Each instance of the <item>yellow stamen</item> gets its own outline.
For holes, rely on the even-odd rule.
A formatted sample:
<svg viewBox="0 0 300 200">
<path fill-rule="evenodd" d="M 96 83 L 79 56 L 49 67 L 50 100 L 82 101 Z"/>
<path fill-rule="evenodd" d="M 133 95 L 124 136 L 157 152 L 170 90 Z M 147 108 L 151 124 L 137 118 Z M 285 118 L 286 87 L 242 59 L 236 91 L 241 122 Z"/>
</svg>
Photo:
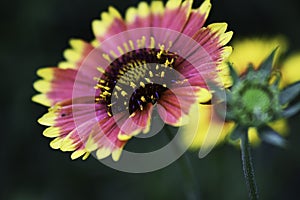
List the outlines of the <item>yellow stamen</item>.
<svg viewBox="0 0 300 200">
<path fill-rule="evenodd" d="M 136 84 L 132 82 L 130 82 L 130 86 L 133 88 L 136 88 Z"/>
<path fill-rule="evenodd" d="M 97 67 L 97 70 L 102 73 L 105 73 L 105 70 L 101 67 Z"/>
<path fill-rule="evenodd" d="M 123 91 L 121 93 L 122 96 L 126 96 L 127 94 L 127 92 Z"/>
</svg>

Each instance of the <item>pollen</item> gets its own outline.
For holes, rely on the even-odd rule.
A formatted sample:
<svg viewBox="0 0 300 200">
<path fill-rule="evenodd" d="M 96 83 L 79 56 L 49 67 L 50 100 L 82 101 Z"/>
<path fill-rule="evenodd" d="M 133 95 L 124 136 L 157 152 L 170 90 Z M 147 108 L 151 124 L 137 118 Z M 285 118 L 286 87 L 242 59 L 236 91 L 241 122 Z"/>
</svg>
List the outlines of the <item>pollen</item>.
<svg viewBox="0 0 300 200">
<path fill-rule="evenodd" d="M 147 83 L 151 83 L 151 80 L 150 79 L 146 77 L 145 79 Z"/>
<path fill-rule="evenodd" d="M 145 86 L 144 82 L 140 82 L 140 86 L 144 88 L 145 88 Z"/>
<path fill-rule="evenodd" d="M 170 62 L 168 59 L 167 59 L 165 63 L 165 67 L 167 67 L 171 65 L 172 63 L 173 65 L 174 59 L 173 57 Z"/>
<path fill-rule="evenodd" d="M 115 88 L 119 91 L 123 90 L 122 89 L 120 86 L 116 85 Z"/>
<path fill-rule="evenodd" d="M 127 111 L 132 115 L 137 110 L 144 110 L 148 103 L 155 104 L 159 99 L 164 91 L 168 90 L 167 86 L 173 84 L 172 80 L 177 79 L 173 74 L 169 79 L 167 74 L 170 74 L 173 69 L 173 65 L 177 57 L 176 54 L 165 51 L 165 45 L 159 45 L 159 49 L 149 49 L 143 48 L 125 53 L 110 64 L 106 69 L 100 68 L 101 76 L 95 80 L 99 81 L 94 88 L 99 91 L 99 96 L 95 98 L 97 103 L 106 105 L 107 112 L 108 116 L 112 116 L 112 110 L 120 112 Z M 119 46 L 117 47 L 119 52 L 121 53 L 129 48 L 134 48 L 134 43 L 141 47 L 148 42 L 155 44 L 154 39 L 143 37 L 135 42 L 129 40 L 127 43 L 123 43 L 124 49 Z M 114 52 L 110 51 L 110 55 L 105 54 L 102 55 L 110 60 L 111 56 L 115 57 Z M 113 100 L 113 98 L 119 99 L 117 101 Z M 154 66 L 153 63 L 157 63 Z"/>
<path fill-rule="evenodd" d="M 136 84 L 134 82 L 130 82 L 130 86 L 133 88 L 136 88 Z"/>
<path fill-rule="evenodd" d="M 153 75 L 153 72 L 151 71 L 149 71 L 149 75 L 152 79 Z"/>
<path fill-rule="evenodd" d="M 121 93 L 122 96 L 126 96 L 127 94 L 127 92 L 123 91 Z"/>
<path fill-rule="evenodd" d="M 144 96 L 142 96 L 141 99 L 141 101 L 146 102 L 146 100 Z"/>
<path fill-rule="evenodd" d="M 164 45 L 160 45 L 159 43 L 160 50 L 158 54 L 157 53 L 157 58 L 160 59 L 161 59 L 161 57 L 164 52 L 165 46 Z"/>
<path fill-rule="evenodd" d="M 105 92 L 104 90 L 103 95 L 108 96 L 110 96 L 112 94 L 106 91 Z"/>
</svg>

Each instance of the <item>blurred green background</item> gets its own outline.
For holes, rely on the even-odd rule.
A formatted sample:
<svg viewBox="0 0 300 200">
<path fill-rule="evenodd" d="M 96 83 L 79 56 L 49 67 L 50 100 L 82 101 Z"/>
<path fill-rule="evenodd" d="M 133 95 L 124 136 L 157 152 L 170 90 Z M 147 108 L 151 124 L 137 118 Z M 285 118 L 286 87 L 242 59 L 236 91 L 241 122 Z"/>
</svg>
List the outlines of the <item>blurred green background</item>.
<svg viewBox="0 0 300 200">
<path fill-rule="evenodd" d="M 84 1 L 78 0 L 16 0 L 14 1 L 1 1 L 0 5 L 1 25 L 0 37 L 1 43 L 1 107 L 0 111 L 1 137 L 0 154 L 1 158 L 0 171 L 0 199 L 7 200 L 38 200 L 99 199 L 184 199 L 184 183 L 180 173 L 180 168 L 177 162 L 159 171 L 143 174 L 130 174 L 116 171 L 105 166 L 92 157 L 85 161 L 78 160 L 71 161 L 68 153 L 51 150 L 49 146 L 49 139 L 42 136 L 43 127 L 39 125 L 35 120 L 48 110 L 44 107 L 31 102 L 31 96 L 37 93 L 32 89 L 32 84 L 37 78 L 34 71 L 43 66 L 55 66 L 62 58 L 62 51 L 68 47 L 68 39 L 74 37 L 89 40 L 93 38 L 91 31 L 90 24 L 93 19 L 98 18 L 100 12 L 106 10 L 109 5 L 114 5 L 124 14 L 127 7 L 136 5 L 139 1 L 133 0 L 122 1 L 118 0 L 107 1 L 93 0 Z M 229 29 L 235 32 L 234 38 L 249 36 L 270 36 L 280 34 L 286 35 L 290 42 L 290 53 L 300 49 L 300 0 L 256 0 L 248 1 L 230 0 L 222 1 L 212 0 L 213 7 L 207 23 L 225 21 L 229 23 Z M 265 144 L 253 150 L 256 173 L 261 199 L 297 199 L 300 195 L 300 153 L 299 114 L 290 119 L 291 133 L 288 139 L 291 145 L 286 149 L 281 149 Z M 235 148 L 229 145 L 223 145 L 213 150 L 205 159 L 198 159 L 197 153 L 189 153 L 201 195 L 203 200 L 239 200 L 248 198 L 241 169 L 240 152 Z M 197 1 L 194 6 L 199 6 L 202 1 Z"/>
</svg>

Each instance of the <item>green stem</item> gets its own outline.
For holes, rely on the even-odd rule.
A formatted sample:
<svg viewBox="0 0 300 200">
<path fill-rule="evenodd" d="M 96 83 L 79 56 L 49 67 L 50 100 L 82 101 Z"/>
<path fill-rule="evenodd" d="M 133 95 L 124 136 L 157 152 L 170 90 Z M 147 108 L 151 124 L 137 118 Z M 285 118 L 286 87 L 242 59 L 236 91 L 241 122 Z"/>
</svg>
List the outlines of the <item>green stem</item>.
<svg viewBox="0 0 300 200">
<path fill-rule="evenodd" d="M 244 176 L 245 178 L 249 194 L 249 198 L 252 200 L 257 200 L 258 198 L 257 185 L 256 187 L 255 175 L 253 166 L 252 161 L 250 146 L 248 136 L 248 134 L 243 134 L 241 138 L 241 148 L 242 160 Z"/>
<path fill-rule="evenodd" d="M 195 177 L 194 171 L 192 165 L 188 156 L 187 153 L 184 153 L 181 158 L 178 159 L 178 161 L 182 175 L 184 183 L 183 186 L 185 191 L 186 197 L 186 199 L 191 200 L 200 200 L 200 196 L 198 190 L 198 183 Z M 165 124 L 165 129 L 164 127 L 167 136 L 169 140 L 172 140 L 174 136 L 174 134 L 170 126 L 166 125 Z M 174 150 L 178 151 L 180 147 L 175 145 Z"/>
</svg>

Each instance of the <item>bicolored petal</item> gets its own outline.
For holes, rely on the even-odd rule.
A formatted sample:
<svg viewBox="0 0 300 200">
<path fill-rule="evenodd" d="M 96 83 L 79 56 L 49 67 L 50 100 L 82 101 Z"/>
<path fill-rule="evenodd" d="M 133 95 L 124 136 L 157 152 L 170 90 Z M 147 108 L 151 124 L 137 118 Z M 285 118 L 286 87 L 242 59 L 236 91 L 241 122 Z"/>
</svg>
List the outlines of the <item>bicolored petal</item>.
<svg viewBox="0 0 300 200">
<path fill-rule="evenodd" d="M 193 37 L 206 51 L 211 57 L 213 61 L 221 62 L 231 54 L 231 48 L 227 46 L 224 50 L 223 46 L 225 45 L 229 42 L 232 37 L 233 33 L 232 31 L 226 32 L 227 27 L 227 23 L 213 23 L 215 24 L 211 24 L 207 27 L 204 27 L 199 30 Z"/>
<path fill-rule="evenodd" d="M 108 12 L 103 12 L 101 15 L 101 20 L 94 20 L 92 23 L 92 28 L 95 36 L 99 44 L 106 39 L 114 35 L 124 31 L 127 29 L 125 23 L 120 14 L 115 8 L 111 7 L 109 7 Z"/>
<path fill-rule="evenodd" d="M 188 79 L 191 85 L 197 85 L 202 87 L 207 88 L 206 81 L 209 80 L 215 80 L 221 83 L 226 87 L 231 86 L 231 81 L 228 66 L 223 62 L 228 59 L 233 49 L 229 46 L 223 46 L 228 43 L 231 38 L 233 33 L 230 31 L 226 32 L 227 27 L 227 23 L 216 23 L 210 25 L 206 27 L 201 28 L 198 32 L 193 35 L 193 39 L 200 45 L 196 46 L 191 44 L 181 44 L 183 51 L 187 51 L 183 54 L 189 55 L 186 60 L 179 64 L 178 71 L 184 76 Z M 193 63 L 193 67 L 190 63 Z"/>
<path fill-rule="evenodd" d="M 165 9 L 162 1 L 152 1 L 150 6 L 151 14 L 151 27 L 160 27 L 162 20 L 164 12 Z"/>
<path fill-rule="evenodd" d="M 180 0 L 169 0 L 166 4 L 166 8 L 163 17 L 162 22 L 160 27 L 165 28 L 171 29 L 172 30 L 181 32 L 183 29 L 190 15 L 192 5 L 193 1 L 191 0 L 187 0 L 183 2 Z"/>
<path fill-rule="evenodd" d="M 39 92 L 41 92 L 41 94 L 35 95 L 32 99 L 33 101 L 41 104 L 47 106 L 51 106 L 58 102 L 63 100 L 72 98 L 72 91 L 77 72 L 76 70 L 72 69 L 49 68 L 42 68 L 37 71 L 38 76 L 39 76 L 44 79 L 39 80 L 34 83 L 34 88 Z"/>
<path fill-rule="evenodd" d="M 187 24 L 186 22 L 184 29 L 181 31 L 185 34 L 191 37 L 199 30 L 199 27 L 202 27 L 204 24 L 207 18 L 211 8 L 211 5 L 210 0 L 205 0 L 202 4 L 198 9 L 192 9 L 192 10 L 188 19 Z"/>
<path fill-rule="evenodd" d="M 127 26 L 128 29 L 132 29 L 146 27 L 150 27 L 151 25 L 151 11 L 152 13 L 150 6 L 145 2 L 140 2 L 137 8 L 133 7 L 128 8 L 126 12 L 125 18 Z M 158 10 L 163 9 L 163 5 L 162 2 L 161 2 L 156 5 L 158 6 Z"/>
<path fill-rule="evenodd" d="M 174 88 L 163 93 L 162 97 L 159 99 L 157 107 L 158 108 L 158 112 L 163 121 L 168 124 L 174 126 L 181 126 L 189 122 L 189 116 L 188 116 L 190 109 L 193 104 L 197 102 L 199 93 L 200 92 L 200 88 L 196 87 L 180 87 L 178 88 Z M 205 96 L 204 99 L 206 98 Z"/>
<path fill-rule="evenodd" d="M 44 79 L 39 80 L 34 83 L 34 87 L 37 91 L 42 93 L 37 95 L 32 98 L 33 101 L 41 104 L 47 106 L 51 106 L 61 101 L 72 98 L 72 96 L 74 85 L 76 79 L 82 79 L 77 77 L 77 71 L 73 69 L 65 69 L 55 68 L 50 67 L 48 68 L 44 68 L 37 70 L 37 75 Z M 83 81 L 78 81 L 77 87 L 84 91 L 90 91 L 93 87 L 93 83 L 86 80 Z"/>
<path fill-rule="evenodd" d="M 112 131 L 118 131 L 117 127 L 113 128 L 116 124 L 113 119 L 108 117 L 105 109 L 100 106 L 96 107 L 96 118 L 92 118 L 91 115 L 94 105 L 73 104 L 73 106 L 70 101 L 63 104 L 58 104 L 50 108 L 48 113 L 47 113 L 38 120 L 40 124 L 50 126 L 42 133 L 47 137 L 54 138 L 49 145 L 54 149 L 59 149 L 62 151 L 67 152 L 72 151 L 71 159 L 75 159 L 82 156 L 85 160 L 91 152 L 96 151 L 106 148 L 110 150 L 110 152 L 107 156 L 114 152 L 119 152 L 119 149 L 125 145 L 126 141 L 119 141 L 117 138 L 117 134 Z M 109 123 L 113 126 L 110 132 L 104 129 L 107 128 Z M 106 125 L 104 128 L 100 125 Z M 101 124 L 98 123 L 100 119 Z M 115 159 L 119 157 L 114 156 Z"/>
<path fill-rule="evenodd" d="M 79 39 L 72 39 L 69 41 L 71 48 L 65 50 L 64 52 L 64 56 L 66 59 L 66 61 L 60 62 L 58 66 L 59 68 L 64 69 L 78 69 L 81 65 L 86 57 L 94 48 L 91 44 Z"/>
<path fill-rule="evenodd" d="M 141 132 L 146 133 L 148 132 L 150 128 L 151 116 L 152 115 L 153 105 L 150 103 L 149 103 L 142 109 L 144 110 L 138 110 L 131 114 L 128 119 L 125 120 L 125 121 L 120 128 L 120 131 L 118 135 L 118 139 L 125 141 L 138 134 Z"/>
</svg>

